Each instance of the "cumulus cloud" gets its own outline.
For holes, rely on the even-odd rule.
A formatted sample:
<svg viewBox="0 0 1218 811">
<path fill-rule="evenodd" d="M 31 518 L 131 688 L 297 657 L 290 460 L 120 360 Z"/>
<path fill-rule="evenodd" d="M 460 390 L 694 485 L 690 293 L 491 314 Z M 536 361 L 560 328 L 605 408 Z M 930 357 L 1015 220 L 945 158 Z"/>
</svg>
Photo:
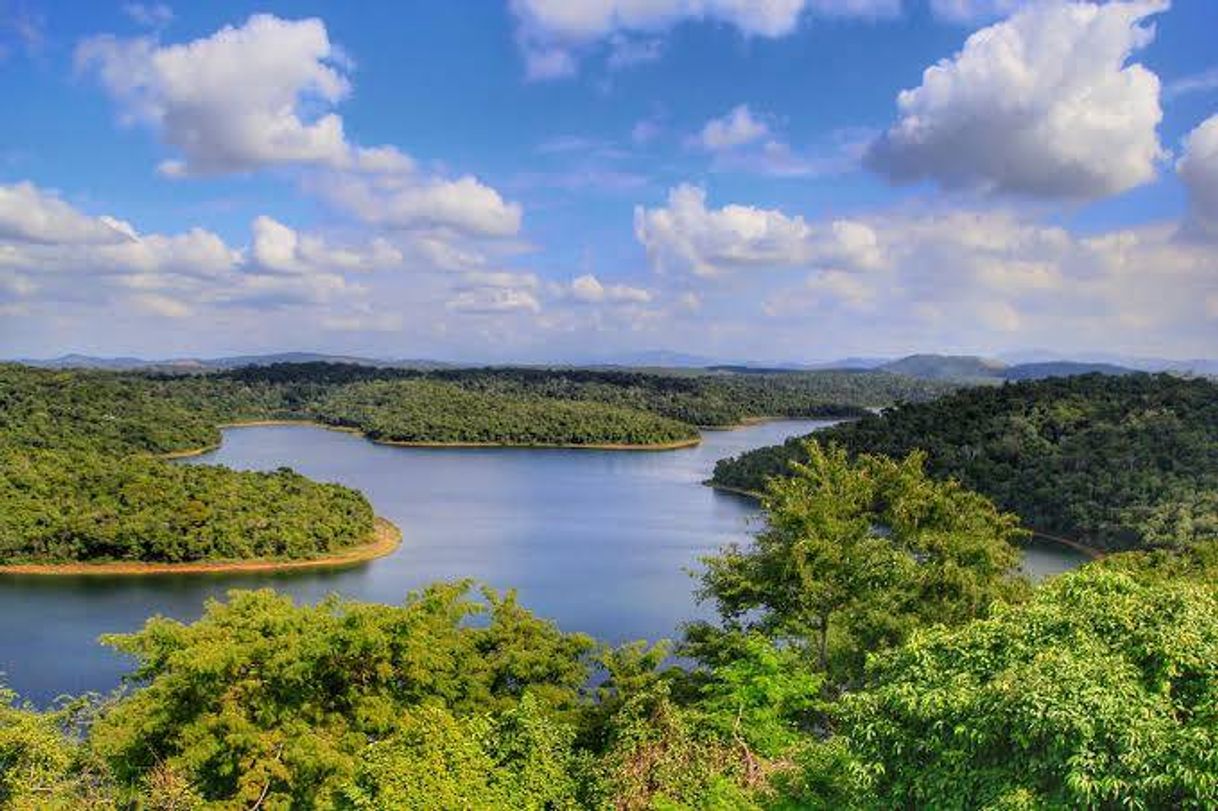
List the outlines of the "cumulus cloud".
<svg viewBox="0 0 1218 811">
<path fill-rule="evenodd" d="M 825 224 L 811 225 L 799 216 L 789 216 L 780 211 L 732 204 L 718 209 L 708 209 L 705 189 L 689 185 L 681 185 L 669 191 L 667 206 L 651 209 L 636 207 L 634 216 L 636 237 L 643 246 L 653 267 L 660 272 L 688 272 L 701 276 L 716 276 L 736 269 L 796 267 L 812 264 L 833 264 L 851 268 L 875 268 L 884 262 L 882 247 L 870 227 L 858 221 L 840 220 Z"/>
<path fill-rule="evenodd" d="M 84 214 L 52 193 L 40 189 L 27 181 L 0 187 L 0 239 L 24 242 L 57 244 L 105 244 L 125 241 L 129 238 L 115 222 L 103 217 L 94 217 Z"/>
<path fill-rule="evenodd" d="M 485 237 L 504 237 L 516 234 L 520 228 L 523 212 L 519 204 L 505 201 L 498 191 L 470 176 L 452 180 L 437 178 L 422 178 L 413 173 L 388 173 L 334 172 L 320 175 L 309 182 L 309 186 L 332 206 L 352 214 L 368 224 L 406 229 L 450 228 L 469 235 Z"/>
<path fill-rule="evenodd" d="M 698 135 L 696 141 L 703 149 L 713 152 L 731 149 L 757 141 L 769 135 L 769 126 L 753 114 L 748 105 L 741 104 L 723 116 L 708 121 Z"/>
<path fill-rule="evenodd" d="M 517 24 L 517 39 L 523 52 L 528 78 L 551 79 L 577 74 L 580 57 L 600 43 L 611 43 L 610 61 L 615 53 L 644 53 L 646 62 L 658 55 L 653 36 L 686 21 L 704 21 L 729 25 L 745 36 L 776 38 L 793 33 L 805 11 L 832 16 L 889 16 L 899 11 L 900 0 L 670 0 L 512 0 L 511 9 Z M 640 37 L 646 46 L 640 49 Z"/>
<path fill-rule="evenodd" d="M 1168 8 L 1167 0 L 1130 0 L 1126 2 L 1033 4 L 1005 21 L 971 34 L 960 53 L 925 70 L 922 85 L 898 94 L 899 120 L 873 145 L 866 159 L 870 166 L 898 183 L 930 179 L 948 188 L 962 187 L 1054 198 L 1094 198 L 1118 193 L 1155 178 L 1156 162 L 1164 155 L 1155 130 L 1161 118 L 1158 77 L 1140 64 L 1127 64 L 1132 54 L 1150 43 L 1155 32 L 1145 19 Z"/>
<path fill-rule="evenodd" d="M 80 69 L 94 74 L 118 106 L 123 121 L 151 127 L 178 156 L 161 164 L 161 173 L 176 177 L 248 172 L 271 166 L 293 166 L 309 170 L 303 182 L 335 207 L 370 224 L 409 229 L 448 228 L 483 236 L 508 236 L 520 229 L 520 206 L 503 200 L 498 192 L 469 175 L 450 180 L 421 171 L 412 158 L 393 146 L 364 147 L 350 141 L 335 107 L 351 93 L 348 58 L 330 38 L 322 20 L 286 20 L 260 13 L 238 27 L 228 26 L 208 36 L 187 43 L 163 45 L 152 37 L 122 39 L 107 35 L 87 39 L 78 46 L 75 58 Z"/>
<path fill-rule="evenodd" d="M 536 274 L 510 271 L 471 271 L 462 275 L 461 282 L 445 305 L 446 309 L 453 312 L 469 314 L 499 314 L 519 312 L 539 313 L 543 309 L 537 295 L 540 282 Z"/>
<path fill-rule="evenodd" d="M 0 185 L 0 202 L 15 200 L 26 208 L 27 218 L 15 222 L 3 213 L 10 207 L 0 204 L 0 273 L 7 298 L 98 302 L 117 296 L 139 311 L 167 317 L 181 317 L 201 307 L 254 306 L 260 309 L 293 304 L 353 300 L 363 292 L 360 284 L 351 282 L 347 276 L 403 266 L 404 255 L 395 245 L 377 237 L 365 243 L 336 244 L 315 234 L 299 232 L 265 215 L 253 220 L 249 246 L 232 247 L 216 233 L 197 227 L 175 234 L 141 233 L 129 223 L 110 217 L 91 217 L 30 184 Z"/>
<path fill-rule="evenodd" d="M 253 237 L 249 258 L 260 268 L 277 273 L 305 273 L 313 271 L 368 271 L 399 266 L 403 261 L 403 254 L 398 248 L 381 238 L 373 239 L 367 246 L 349 247 L 334 247 L 317 235 L 303 234 L 265 215 L 256 218 L 252 225 Z"/>
<path fill-rule="evenodd" d="M 448 310 L 456 312 L 476 314 L 491 314 L 517 312 L 521 311 L 536 313 L 541 312 L 541 305 L 534 293 L 527 290 L 495 287 L 485 287 L 458 291 L 446 304 Z"/>
<path fill-rule="evenodd" d="M 571 281 L 565 292 L 576 301 L 588 304 L 646 304 L 652 300 L 652 293 L 642 288 L 620 284 L 603 284 L 594 274 L 584 274 Z"/>
<path fill-rule="evenodd" d="M 344 58 L 330 41 L 324 24 L 318 19 L 291 21 L 260 13 L 240 27 L 226 26 L 211 36 L 183 44 L 161 46 L 153 38 L 122 39 L 107 35 L 84 40 L 76 50 L 78 67 L 94 73 L 119 107 L 125 121 L 152 126 L 182 157 L 162 164 L 161 170 L 172 175 L 215 174 L 246 171 L 275 163 L 346 164 L 355 158 L 352 147 L 345 140 L 342 118 L 329 110 L 351 91 L 343 70 Z M 313 117 L 305 115 L 306 106 L 327 111 Z"/>
<path fill-rule="evenodd" d="M 830 267 L 809 274 L 802 284 L 776 291 L 763 302 L 763 312 L 775 320 L 795 325 L 815 323 L 830 334 L 849 334 L 860 313 L 883 313 L 873 325 L 879 346 L 936 346 L 942 348 L 1026 347 L 1066 343 L 1078 349 L 1156 352 L 1195 352 L 1218 338 L 1218 318 L 1206 305 L 1218 292 L 1218 255 L 1206 245 L 1179 239 L 1175 224 L 1164 223 L 1082 237 L 1055 226 L 1032 223 L 1008 212 L 951 211 L 921 215 L 886 213 L 867 220 L 892 261 L 870 273 L 846 272 Z"/>
<path fill-rule="evenodd" d="M 1218 115 L 1214 115 L 1194 129 L 1185 140 L 1183 155 L 1177 165 L 1177 171 L 1189 191 L 1190 213 L 1186 227 L 1214 239 L 1218 239 Z"/>
</svg>

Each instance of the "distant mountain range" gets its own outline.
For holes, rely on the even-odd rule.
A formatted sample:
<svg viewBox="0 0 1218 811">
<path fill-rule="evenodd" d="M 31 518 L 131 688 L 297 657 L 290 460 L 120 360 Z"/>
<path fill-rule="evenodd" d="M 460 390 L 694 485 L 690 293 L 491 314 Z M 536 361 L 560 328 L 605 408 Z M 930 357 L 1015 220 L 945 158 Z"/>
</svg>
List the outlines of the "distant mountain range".
<svg viewBox="0 0 1218 811">
<path fill-rule="evenodd" d="M 918 378 L 941 380 L 978 381 L 1026 380 L 1077 375 L 1096 372 L 1115 375 L 1128 374 L 1138 370 L 1110 363 L 1069 361 L 1063 360 L 1034 362 L 1009 365 L 1000 360 L 975 356 L 964 356 L 922 354 L 914 355 L 881 365 L 879 369 Z"/>
<path fill-rule="evenodd" d="M 455 365 L 432 360 L 418 359 L 387 360 L 355 356 L 305 352 L 287 352 L 259 355 L 244 355 L 213 358 L 183 358 L 152 360 L 132 357 L 99 357 L 76 354 L 69 354 L 50 359 L 20 359 L 19 363 L 46 368 L 86 368 L 116 370 L 147 370 L 189 372 L 215 371 L 250 366 L 262 366 L 280 363 L 305 363 L 316 362 L 343 363 L 386 368 L 443 368 Z"/>
<path fill-rule="evenodd" d="M 810 363 L 759 362 L 726 360 L 706 356 L 664 351 L 651 351 L 628 354 L 582 363 L 540 364 L 514 364 L 527 365 L 706 369 L 719 372 L 782 372 L 835 369 L 878 370 L 924 379 L 982 383 L 1066 376 L 1096 372 L 1117 375 L 1145 371 L 1218 376 L 1218 360 L 1176 360 L 1145 358 L 1110 358 L 1081 361 L 1029 353 L 1003 359 L 969 355 L 916 354 L 896 359 L 873 357 L 848 357 L 833 361 Z M 392 359 L 308 352 L 285 352 L 273 354 L 151 360 L 133 357 L 100 357 L 72 354 L 49 359 L 23 359 L 18 362 L 49 368 L 90 368 L 116 370 L 149 370 L 171 372 L 207 372 L 255 365 L 316 362 L 345 363 L 376 367 L 432 369 L 479 365 L 475 363 L 462 364 L 425 359 Z M 1020 356 L 1029 359 L 1016 362 Z"/>
</svg>

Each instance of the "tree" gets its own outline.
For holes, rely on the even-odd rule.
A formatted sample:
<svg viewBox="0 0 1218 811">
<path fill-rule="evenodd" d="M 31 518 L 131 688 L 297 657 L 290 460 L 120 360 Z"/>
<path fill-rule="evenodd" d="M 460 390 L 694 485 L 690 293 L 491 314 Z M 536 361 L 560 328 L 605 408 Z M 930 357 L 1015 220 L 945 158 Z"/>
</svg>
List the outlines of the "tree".
<svg viewBox="0 0 1218 811">
<path fill-rule="evenodd" d="M 1212 585 L 1193 582 L 1142 582 L 1126 574 L 1088 567 L 1043 585 L 1027 604 L 996 609 L 994 616 L 957 629 L 935 628 L 918 631 L 903 648 L 878 655 L 870 669 L 867 689 L 844 698 L 840 730 L 870 774 L 875 807 L 1000 808 L 1212 808 L 1218 806 L 1218 595 Z"/>
<path fill-rule="evenodd" d="M 453 732 L 428 758 L 505 757 L 501 752 L 480 753 L 469 748 L 478 720 L 449 725 L 447 717 L 466 719 L 512 712 L 528 693 L 548 711 L 561 712 L 574 707 L 588 674 L 585 656 L 592 644 L 585 636 L 564 633 L 520 608 L 513 597 L 485 592 L 481 601 L 469 597 L 470 583 L 437 584 L 414 594 L 400 607 L 349 602 L 333 597 L 313 606 L 296 606 L 290 598 L 268 590 L 230 593 L 228 603 L 210 602 L 202 619 L 189 625 L 157 617 L 137 633 L 107 637 L 106 642 L 137 659 L 139 689 L 103 712 L 91 729 L 90 742 L 122 787 L 135 792 L 164 768 L 191 785 L 204 800 L 226 807 L 325 807 L 357 776 L 382 774 L 381 764 L 399 761 L 424 729 Z M 367 745 L 388 739 L 394 742 L 364 757 Z M 466 622 L 475 614 L 486 614 L 484 623 Z"/>
<path fill-rule="evenodd" d="M 927 622 L 960 623 L 984 614 L 996 600 L 1018 595 L 1024 586 L 1015 573 L 1020 554 L 1012 544 L 1024 535 L 1013 516 L 1000 513 L 988 500 L 951 482 L 934 482 L 924 472 L 924 456 L 915 452 L 902 461 L 865 455 L 852 462 L 843 448 L 809 441 L 803 446 L 807 461 L 792 463 L 792 476 L 770 479 L 764 499 L 766 525 L 750 548 L 731 546 L 707 560 L 700 595 L 715 602 L 727 628 L 753 627 L 770 636 L 806 642 L 816 669 L 830 672 L 840 683 L 859 675 L 865 651 L 899 644 L 915 626 Z M 708 636 L 694 628 L 693 653 L 699 653 L 697 640 Z"/>
</svg>

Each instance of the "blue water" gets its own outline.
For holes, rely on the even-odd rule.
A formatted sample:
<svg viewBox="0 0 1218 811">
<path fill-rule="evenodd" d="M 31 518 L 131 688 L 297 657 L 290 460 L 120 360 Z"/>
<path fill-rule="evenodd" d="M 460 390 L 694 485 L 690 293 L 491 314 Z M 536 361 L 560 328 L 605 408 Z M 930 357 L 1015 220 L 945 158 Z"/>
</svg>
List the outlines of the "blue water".
<svg viewBox="0 0 1218 811">
<path fill-rule="evenodd" d="M 409 590 L 435 580 L 471 577 L 500 589 L 516 588 L 524 605 L 571 631 L 582 631 L 611 642 L 676 636 L 682 622 L 705 613 L 692 598 L 699 558 L 732 541 L 746 542 L 758 518 L 754 502 L 702 486 L 716 460 L 828 425 L 824 422 L 780 421 L 724 432 L 708 432 L 696 448 L 662 452 L 518 449 L 431 449 L 379 446 L 353 435 L 306 426 L 262 426 L 226 430 L 221 449 L 186 462 L 265 470 L 287 465 L 317 480 L 339 482 L 363 490 L 378 513 L 401 527 L 405 540 L 392 555 L 351 569 L 274 574 L 51 578 L 7 577 L 0 579 L 0 670 L 18 693 L 42 705 L 59 695 L 112 690 L 131 663 L 95 642 L 100 633 L 133 631 L 154 613 L 187 620 L 199 616 L 206 598 L 223 596 L 228 589 L 273 586 L 310 602 L 332 591 L 367 601 L 400 602 Z M 1075 566 L 1079 558 L 1055 547 L 1039 547 L 1030 551 L 1026 566 L 1039 575 Z"/>
</svg>

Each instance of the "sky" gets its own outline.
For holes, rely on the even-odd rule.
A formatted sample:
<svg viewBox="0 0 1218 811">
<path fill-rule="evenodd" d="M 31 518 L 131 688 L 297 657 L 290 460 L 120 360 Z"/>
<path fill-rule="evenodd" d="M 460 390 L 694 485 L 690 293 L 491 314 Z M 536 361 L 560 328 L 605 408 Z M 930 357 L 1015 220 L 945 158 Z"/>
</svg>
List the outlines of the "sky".
<svg viewBox="0 0 1218 811">
<path fill-rule="evenodd" d="M 1218 4 L 1210 0 L 1075 2 L 1060 0 L 536 0 L 162 3 L 0 0 L 0 357 L 47 357 L 73 352 L 158 358 L 304 350 L 474 362 L 604 361 L 659 349 L 736 360 L 795 362 L 930 352 L 1020 355 L 1214 357 L 1218 352 Z"/>
</svg>

